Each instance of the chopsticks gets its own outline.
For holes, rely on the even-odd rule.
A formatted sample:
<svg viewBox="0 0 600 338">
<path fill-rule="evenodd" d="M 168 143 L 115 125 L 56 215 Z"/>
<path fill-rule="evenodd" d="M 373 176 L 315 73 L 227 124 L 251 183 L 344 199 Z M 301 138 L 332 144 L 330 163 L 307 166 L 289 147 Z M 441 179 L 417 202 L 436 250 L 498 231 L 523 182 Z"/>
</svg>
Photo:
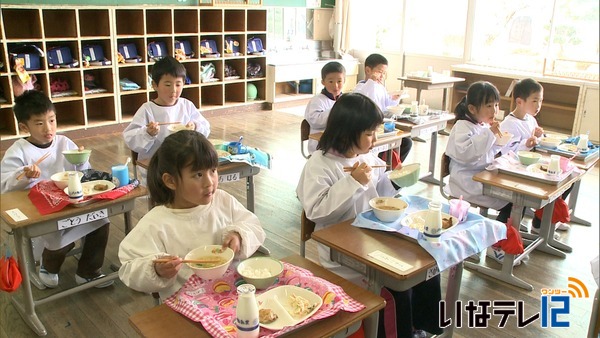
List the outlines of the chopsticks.
<svg viewBox="0 0 600 338">
<path fill-rule="evenodd" d="M 183 263 L 193 263 L 198 264 L 217 263 L 223 260 L 219 258 L 215 258 L 217 259 L 185 259 L 180 262 Z M 157 259 L 154 259 L 153 262 L 156 263 L 165 263 L 169 262 L 174 259 L 172 258 L 161 258 Z"/>
<path fill-rule="evenodd" d="M 179 124 L 183 124 L 179 121 L 175 121 L 177 122 L 159 122 L 158 124 L 159 126 L 162 125 Z"/>
<path fill-rule="evenodd" d="M 369 166 L 372 168 L 389 168 L 392 166 L 390 165 L 377 165 L 373 166 Z M 346 171 L 350 171 L 354 170 L 354 167 L 343 167 L 343 170 Z"/>
<path fill-rule="evenodd" d="M 38 165 L 48 157 L 50 156 L 50 152 L 48 152 L 46 153 L 36 161 L 33 165 Z M 19 180 L 22 178 L 25 173 L 25 171 L 22 172 L 22 173 L 18 175 L 16 179 Z"/>
</svg>

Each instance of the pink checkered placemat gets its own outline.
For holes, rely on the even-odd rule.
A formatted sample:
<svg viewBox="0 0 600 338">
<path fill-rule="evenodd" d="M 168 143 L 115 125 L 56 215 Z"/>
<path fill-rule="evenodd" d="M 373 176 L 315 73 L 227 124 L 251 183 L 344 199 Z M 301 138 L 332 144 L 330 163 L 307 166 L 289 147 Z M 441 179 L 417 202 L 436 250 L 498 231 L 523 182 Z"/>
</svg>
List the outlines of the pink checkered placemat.
<svg viewBox="0 0 600 338">
<path fill-rule="evenodd" d="M 200 322 L 203 326 L 213 337 L 228 338 L 237 336 L 234 320 L 237 300 L 236 286 L 245 283 L 243 279 L 231 266 L 222 278 L 211 280 L 204 280 L 193 274 L 177 293 L 165 300 L 165 304 L 194 321 Z M 317 320 L 331 316 L 341 310 L 349 312 L 357 312 L 365 308 L 365 306 L 348 296 L 341 287 L 323 279 L 315 276 L 308 270 L 283 262 L 284 270 L 275 284 L 266 290 L 258 290 L 256 296 L 280 285 L 292 285 L 308 289 L 323 298 L 323 305 L 313 316 L 294 326 L 286 327 L 278 331 L 269 330 L 261 327 L 260 332 L 260 337 L 275 337 Z"/>
</svg>

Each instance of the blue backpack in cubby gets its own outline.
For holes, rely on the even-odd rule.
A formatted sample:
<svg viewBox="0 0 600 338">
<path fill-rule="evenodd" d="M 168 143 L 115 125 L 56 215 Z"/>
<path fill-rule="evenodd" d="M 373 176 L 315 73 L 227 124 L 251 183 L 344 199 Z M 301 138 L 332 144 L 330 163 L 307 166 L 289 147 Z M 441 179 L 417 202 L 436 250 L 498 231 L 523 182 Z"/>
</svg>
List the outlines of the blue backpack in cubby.
<svg viewBox="0 0 600 338">
<path fill-rule="evenodd" d="M 80 64 L 78 62 L 73 60 L 71 52 L 69 47 L 65 46 L 55 47 L 50 48 L 47 52 L 48 63 L 49 67 L 54 68 L 60 68 L 58 67 L 69 68 L 76 67 Z"/>
<path fill-rule="evenodd" d="M 104 56 L 104 55 L 102 46 L 98 45 L 87 45 L 82 48 L 82 53 L 84 61 L 84 66 L 87 61 L 90 65 L 97 66 L 110 65 L 113 63 Z"/>
<path fill-rule="evenodd" d="M 175 41 L 174 46 L 175 44 L 175 49 L 179 49 L 182 50 L 185 55 L 185 56 L 189 58 L 194 57 L 195 54 L 192 49 L 190 42 L 186 40 L 182 40 L 184 41 Z"/>
<path fill-rule="evenodd" d="M 141 56 L 138 54 L 136 46 L 134 43 L 125 43 L 123 44 L 119 44 L 118 47 L 118 52 L 124 58 L 126 63 L 134 63 L 141 62 L 142 60 Z"/>
<path fill-rule="evenodd" d="M 43 51 L 37 46 L 33 45 L 19 45 L 14 47 L 9 50 L 9 55 L 11 59 L 11 62 L 14 66 L 14 59 L 18 58 L 23 59 L 23 63 L 25 70 L 37 70 L 41 69 L 41 58 L 45 55 Z"/>
<path fill-rule="evenodd" d="M 215 40 L 206 39 L 202 39 L 200 43 L 200 53 L 202 57 L 219 57 L 220 55 L 217 45 Z"/>
<path fill-rule="evenodd" d="M 247 53 L 249 54 L 262 55 L 264 52 L 263 44 L 261 39 L 257 37 L 253 37 L 249 39 L 248 38 L 247 47 Z"/>
<path fill-rule="evenodd" d="M 157 61 L 167 56 L 168 55 L 168 51 L 165 42 L 160 41 L 158 42 L 153 42 L 155 41 L 148 43 L 148 55 L 150 60 L 153 61 Z"/>
</svg>

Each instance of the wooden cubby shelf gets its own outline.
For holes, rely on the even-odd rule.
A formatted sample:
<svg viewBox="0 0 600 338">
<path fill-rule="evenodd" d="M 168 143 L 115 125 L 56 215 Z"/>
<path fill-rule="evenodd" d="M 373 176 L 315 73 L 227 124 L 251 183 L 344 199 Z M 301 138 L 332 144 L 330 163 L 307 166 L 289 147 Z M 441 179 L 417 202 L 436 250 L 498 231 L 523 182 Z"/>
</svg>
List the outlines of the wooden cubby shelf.
<svg viewBox="0 0 600 338">
<path fill-rule="evenodd" d="M 181 61 L 185 68 L 191 83 L 184 86 L 182 96 L 190 100 L 200 109 L 218 109 L 256 103 L 265 100 L 266 76 L 250 78 L 247 74 L 247 66 L 251 63 L 258 63 L 265 74 L 266 64 L 266 55 L 247 55 L 247 40 L 252 37 L 262 38 L 263 48 L 267 48 L 267 10 L 262 8 L 177 6 L 173 8 L 168 6 L 92 6 L 36 5 L 3 5 L 0 26 L 0 59 L 5 66 L 0 72 L 0 87 L 6 102 L 0 102 L 0 140 L 12 140 L 22 137 L 12 111 L 14 100 L 12 81 L 18 75 L 10 67 L 9 54 L 13 48 L 23 44 L 34 44 L 45 53 L 56 47 L 69 47 L 73 60 L 80 63 L 72 68 L 58 67 L 49 67 L 47 56 L 41 59 L 40 69 L 27 71 L 36 76 L 38 88 L 51 98 L 57 109 L 59 131 L 86 130 L 91 127 L 106 126 L 128 123 L 141 105 L 157 96 L 148 81 L 155 61 L 148 57 L 148 44 L 152 42 L 164 42 L 168 55 L 175 56 L 175 41 L 188 41 L 194 56 Z M 101 45 L 105 59 L 112 61 L 107 65 L 86 67 L 82 62 L 84 46 Z M 118 63 L 117 54 L 122 44 L 133 44 L 142 61 L 136 62 Z M 204 38 L 216 41 L 220 56 L 213 58 L 200 56 L 200 43 Z M 75 94 L 68 96 L 57 96 L 52 93 L 52 80 L 65 79 Z M 207 63 L 213 63 L 218 81 L 210 82 L 201 82 L 202 66 Z M 228 36 L 239 42 L 240 55 L 224 55 Z M 122 90 L 119 81 L 125 77 L 141 87 L 136 90 Z M 257 87 L 258 96 L 254 101 L 247 98 L 247 83 L 252 83 Z M 235 69 L 239 78 L 225 78 L 225 65 Z M 95 91 L 87 89 L 86 83 L 92 76 L 96 87 L 104 89 Z"/>
</svg>

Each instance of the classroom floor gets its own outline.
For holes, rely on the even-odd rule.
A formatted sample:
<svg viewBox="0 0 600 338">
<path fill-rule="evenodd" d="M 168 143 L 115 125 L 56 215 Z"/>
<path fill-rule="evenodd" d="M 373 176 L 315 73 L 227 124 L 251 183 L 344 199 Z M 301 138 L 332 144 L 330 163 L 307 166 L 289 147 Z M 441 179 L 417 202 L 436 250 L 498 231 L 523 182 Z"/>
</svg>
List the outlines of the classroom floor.
<svg viewBox="0 0 600 338">
<path fill-rule="evenodd" d="M 305 107 L 300 106 L 271 111 L 247 112 L 207 117 L 212 126 L 211 139 L 236 140 L 243 135 L 245 143 L 268 152 L 273 156 L 273 169 L 261 171 L 255 178 L 256 194 L 255 211 L 267 233 L 266 245 L 277 259 L 299 252 L 301 206 L 295 195 L 295 188 L 305 160 L 300 153 L 299 128 Z M 592 227 L 573 224 L 570 231 L 560 234 L 562 240 L 574 247 L 572 252 L 563 259 L 535 251 L 530 255 L 530 259 L 514 269 L 515 275 L 533 284 L 535 289 L 530 292 L 482 276 L 465 269 L 460 296 L 464 307 L 469 300 L 512 300 L 524 302 L 524 317 L 528 318 L 541 311 L 540 290 L 544 288 L 567 288 L 567 277 L 575 277 L 584 282 L 592 297 L 597 287 L 591 275 L 590 260 L 599 254 L 599 215 L 598 211 L 599 181 L 599 170 L 597 165 L 584 176 L 576 214 L 592 223 Z M 91 289 L 38 307 L 38 314 L 48 330 L 48 337 L 138 337 L 126 319 L 132 314 L 154 306 L 151 296 L 130 290 L 117 280 L 114 285 L 105 289 Z M 572 299 L 570 313 L 559 317 L 570 322 L 570 328 L 542 328 L 540 319 L 524 328 L 518 329 L 516 316 L 510 316 L 505 328 L 498 328 L 499 316 L 492 316 L 488 328 L 482 329 L 468 328 L 466 310 L 462 314 L 463 327 L 455 329 L 455 337 L 585 337 L 587 333 L 592 304 L 592 298 Z M 119 134 L 95 136 L 74 141 L 93 151 L 90 161 L 95 169 L 108 171 L 111 165 L 124 163 L 129 153 Z M 0 292 L 0 338 L 31 337 L 36 336 L 22 320 L 11 303 L 9 294 Z M 104 270 L 108 271 L 111 263 L 118 263 L 118 245 L 124 234 L 122 217 L 113 217 Z M 414 186 L 403 190 L 403 194 L 415 194 L 432 198 L 440 198 L 439 187 L 420 182 Z M 419 162 L 426 166 L 429 156 L 429 143 L 415 143 L 406 163 Z M 65 288 L 74 286 L 75 258 L 68 258 L 60 273 L 60 285 Z M 245 181 L 219 185 L 245 203 Z M 133 213 L 134 223 L 147 211 L 146 201 L 140 198 Z M 316 261 L 316 248 L 314 240 L 307 243 L 307 257 Z M 34 296 L 39 298 L 53 294 L 53 290 L 38 290 L 34 287 Z M 445 147 L 447 136 L 439 136 L 438 156 Z M 481 264 L 498 267 L 498 264 L 488 259 Z M 10 237 L 2 230 L 0 237 L 3 243 Z M 442 281 L 445 288 L 446 273 L 442 273 Z M 5 224 L 1 229 L 8 230 Z"/>
</svg>

